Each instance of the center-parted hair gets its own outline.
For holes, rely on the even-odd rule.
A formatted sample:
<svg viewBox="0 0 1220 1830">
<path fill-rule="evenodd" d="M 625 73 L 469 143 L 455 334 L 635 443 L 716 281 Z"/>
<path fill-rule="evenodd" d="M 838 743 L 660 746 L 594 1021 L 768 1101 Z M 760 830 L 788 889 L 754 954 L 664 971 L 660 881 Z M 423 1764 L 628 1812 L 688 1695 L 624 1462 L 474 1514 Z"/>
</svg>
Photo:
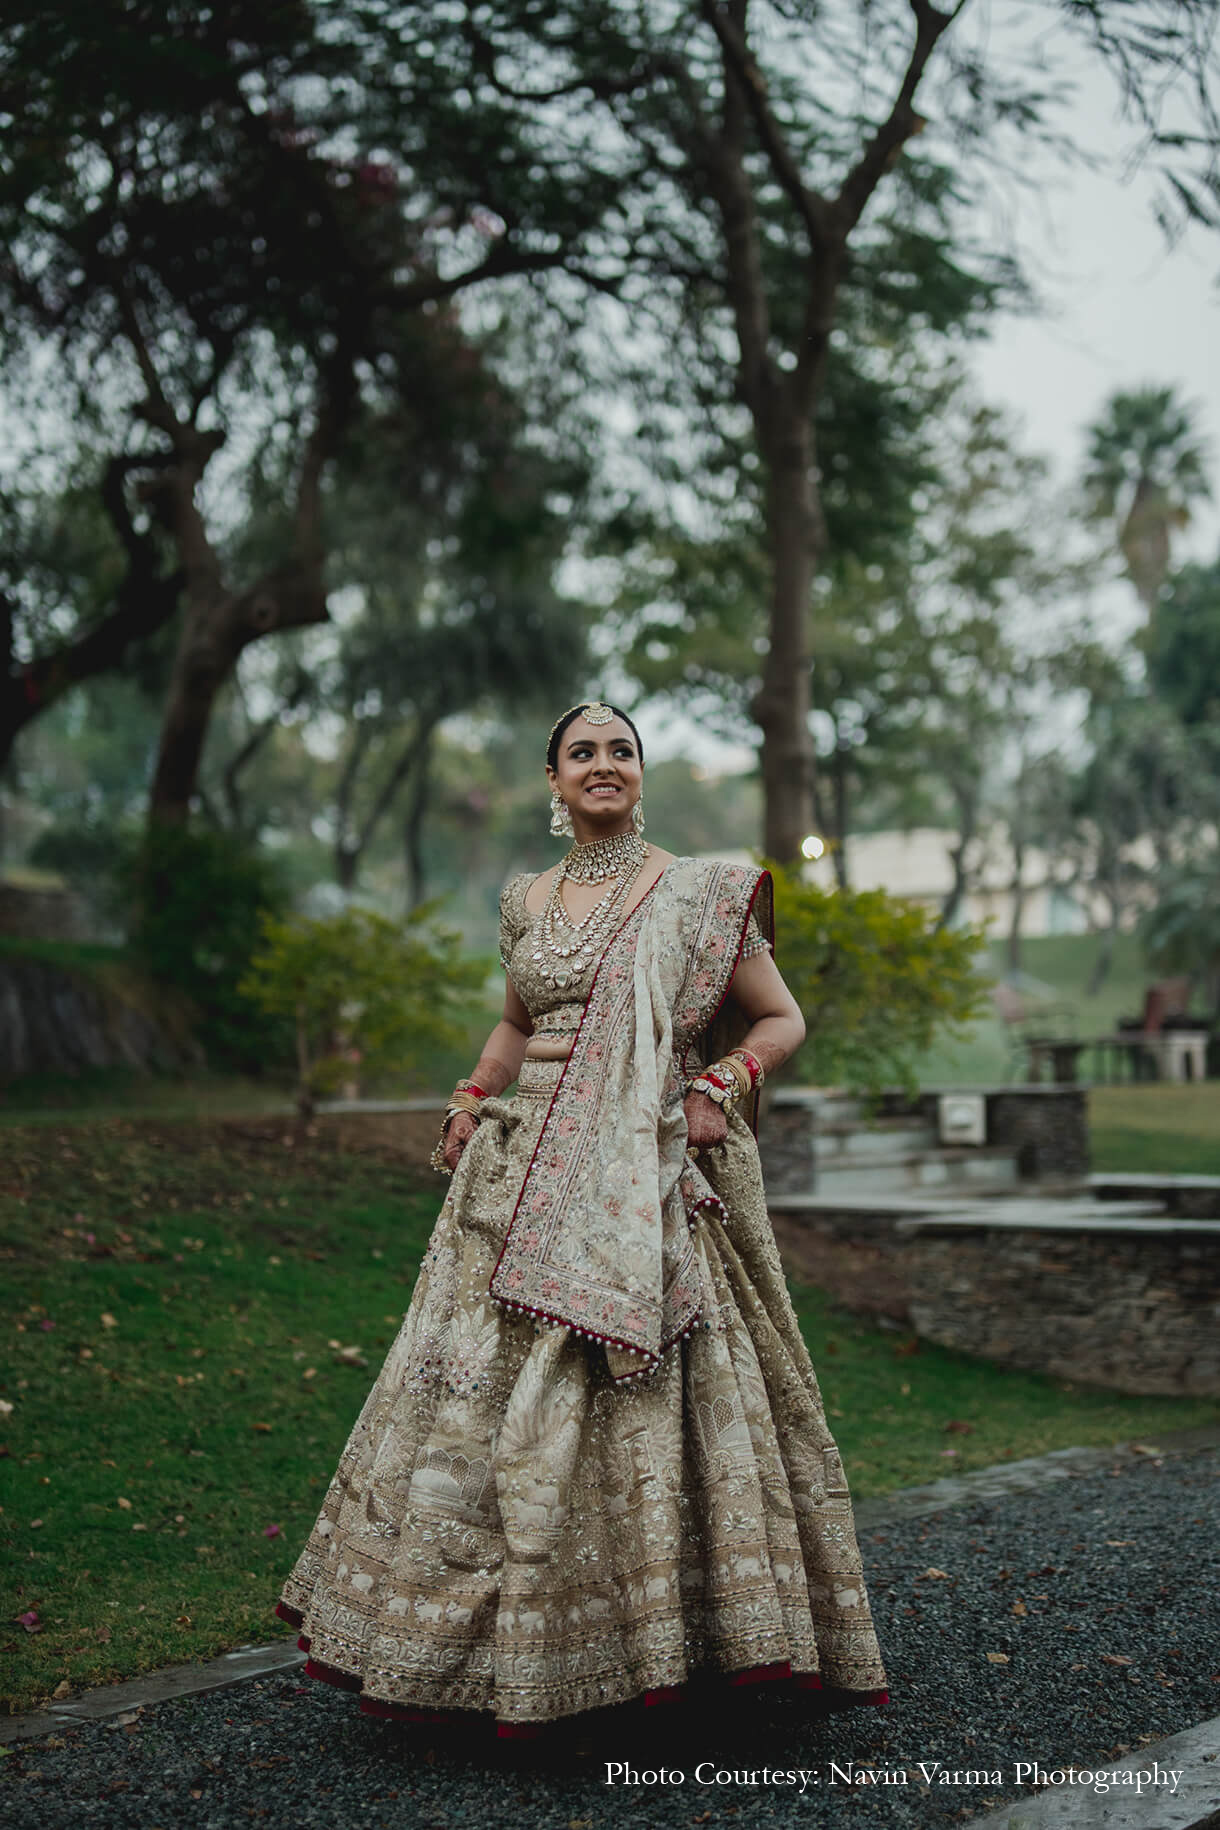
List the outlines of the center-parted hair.
<svg viewBox="0 0 1220 1830">
<path fill-rule="evenodd" d="M 578 717 L 583 714 L 585 708 L 583 704 L 575 707 L 559 722 L 552 734 L 546 753 L 546 761 L 552 769 L 557 768 L 560 742 L 569 725 Z M 643 746 L 637 729 L 629 715 L 608 701 L 602 701 L 614 714 L 628 725 L 633 735 L 640 764 L 644 761 Z"/>
</svg>

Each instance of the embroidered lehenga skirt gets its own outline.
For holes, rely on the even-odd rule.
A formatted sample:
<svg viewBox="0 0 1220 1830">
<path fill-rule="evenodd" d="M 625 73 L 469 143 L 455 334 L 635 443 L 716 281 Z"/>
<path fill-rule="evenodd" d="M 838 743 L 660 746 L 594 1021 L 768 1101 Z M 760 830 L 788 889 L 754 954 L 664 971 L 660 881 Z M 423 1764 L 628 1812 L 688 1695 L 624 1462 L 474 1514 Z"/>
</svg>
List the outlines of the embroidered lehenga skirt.
<svg viewBox="0 0 1220 1830">
<path fill-rule="evenodd" d="M 733 1113 L 727 1143 L 704 1159 L 723 1207 L 703 1206 L 692 1223 L 703 1301 L 698 1321 L 645 1377 L 613 1381 L 600 1342 L 501 1307 L 487 1289 L 563 1063 L 526 1060 L 513 1097 L 491 1101 L 450 1185 L 403 1322 L 352 1431 L 304 1549 L 284 1584 L 277 1613 L 300 1628 L 310 1673 L 360 1692 L 361 1709 L 388 1716 L 447 1710 L 491 1712 L 504 1732 L 635 1699 L 667 1700 L 695 1677 L 772 1678 L 809 1686 L 811 1706 L 888 1700 L 842 1465 L 790 1300 L 761 1192 L 756 1145 L 745 1121 Z"/>
</svg>

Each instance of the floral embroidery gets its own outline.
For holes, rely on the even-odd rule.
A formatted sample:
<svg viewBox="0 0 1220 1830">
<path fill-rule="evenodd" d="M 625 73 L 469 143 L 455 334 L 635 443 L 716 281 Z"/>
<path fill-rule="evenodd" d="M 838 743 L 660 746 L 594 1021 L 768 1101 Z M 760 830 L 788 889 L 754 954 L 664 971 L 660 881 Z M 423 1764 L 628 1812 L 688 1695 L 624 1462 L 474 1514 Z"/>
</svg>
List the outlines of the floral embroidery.
<svg viewBox="0 0 1220 1830">
<path fill-rule="evenodd" d="M 576 1194 L 613 1243 L 628 1229 L 652 1168 L 629 1147 L 606 1141 L 604 1161 L 625 1165 L 620 1186 L 598 1198 L 607 1067 L 615 1037 L 601 1030 L 574 1069 L 595 1088 L 567 1131 L 545 1123 L 551 1100 L 530 1097 L 489 1100 L 469 1168 L 448 1191 L 399 1331 L 347 1441 L 307 1542 L 281 1591 L 317 1661 L 353 1675 L 371 1698 L 428 1708 L 459 1707 L 524 1722 L 563 1718 L 707 1672 L 780 1662 L 852 1691 L 879 1690 L 887 1681 L 871 1620 L 843 1469 L 787 1292 L 765 1205 L 756 1149 L 743 1115 L 732 1111 L 725 1147 L 677 1174 L 666 1291 L 674 1315 L 690 1313 L 695 1325 L 657 1359 L 585 1337 L 614 1334 L 601 1310 L 617 1307 L 613 1288 L 572 1292 L 581 1329 L 549 1325 L 558 1305 L 542 1288 L 565 1283 L 565 1265 L 537 1267 L 534 1289 L 504 1283 L 516 1309 L 487 1296 L 521 1185 L 592 1138 L 589 1172 Z M 708 1046 L 707 1019 L 727 990 L 758 872 L 730 866 L 709 899 L 708 865 L 681 859 L 672 934 L 686 937 L 665 987 L 673 1022 L 673 1060 L 656 1095 L 664 1109 L 680 1101 L 682 1052 Z M 513 979 L 535 1020 L 556 1010 L 531 977 L 524 877 L 505 886 L 501 937 Z M 550 1202 L 520 1203 L 518 1243 L 549 1238 Z M 650 1316 L 627 1292 L 621 1318 Z M 693 975 L 708 970 L 715 981 L 698 994 Z M 614 981 L 631 996 L 632 969 Z"/>
</svg>

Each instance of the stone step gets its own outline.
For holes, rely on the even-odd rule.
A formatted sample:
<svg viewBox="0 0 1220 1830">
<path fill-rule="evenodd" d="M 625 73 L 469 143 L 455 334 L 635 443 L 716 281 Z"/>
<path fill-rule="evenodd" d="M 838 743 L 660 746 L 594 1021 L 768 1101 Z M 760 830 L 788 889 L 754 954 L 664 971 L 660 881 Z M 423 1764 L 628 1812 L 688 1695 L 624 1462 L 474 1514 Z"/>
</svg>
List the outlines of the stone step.
<svg viewBox="0 0 1220 1830">
<path fill-rule="evenodd" d="M 818 1163 L 843 1160 L 908 1157 L 937 1149 L 938 1137 L 934 1128 L 917 1120 L 888 1120 L 869 1125 L 853 1122 L 827 1124 L 819 1122 L 814 1135 L 814 1150 Z"/>
<path fill-rule="evenodd" d="M 1062 1220 L 1104 1223 L 1113 1219 L 1164 1219 L 1165 1210 L 1161 1203 L 1134 1201 L 1093 1202 L 1089 1200 L 1027 1194 L 1008 1184 L 988 1191 L 985 1208 L 975 1187 L 949 1188 L 935 1195 L 899 1191 L 890 1193 L 883 1190 L 833 1195 L 777 1193 L 768 1197 L 768 1211 L 800 1220 L 839 1216 L 934 1219 L 944 1216 L 960 1221 L 972 1221 L 984 1216 L 1000 1216 L 1010 1224 L 1053 1224 Z"/>
<path fill-rule="evenodd" d="M 835 1159 L 829 1164 L 818 1161 L 815 1195 L 823 1199 L 841 1194 L 859 1194 L 969 1187 L 976 1189 L 1016 1184 L 1018 1177 L 1016 1155 L 1007 1149 L 950 1149 L 907 1156 L 872 1159 Z"/>
</svg>

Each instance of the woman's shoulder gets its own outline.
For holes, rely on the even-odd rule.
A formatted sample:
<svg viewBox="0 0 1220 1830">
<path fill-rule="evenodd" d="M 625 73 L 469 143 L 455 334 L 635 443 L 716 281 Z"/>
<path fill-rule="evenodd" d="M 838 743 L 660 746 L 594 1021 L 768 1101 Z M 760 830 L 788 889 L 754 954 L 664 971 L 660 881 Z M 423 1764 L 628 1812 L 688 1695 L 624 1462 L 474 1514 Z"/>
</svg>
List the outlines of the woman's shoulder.
<svg viewBox="0 0 1220 1830">
<path fill-rule="evenodd" d="M 711 856 L 680 855 L 674 857 L 668 867 L 675 877 L 681 876 L 702 884 L 715 882 L 751 891 L 769 874 L 762 866 Z"/>
<path fill-rule="evenodd" d="M 524 898 L 530 884 L 535 881 L 538 873 L 526 871 L 515 873 L 507 878 L 502 887 L 499 906 L 502 920 L 518 921 L 524 908 Z"/>
</svg>

